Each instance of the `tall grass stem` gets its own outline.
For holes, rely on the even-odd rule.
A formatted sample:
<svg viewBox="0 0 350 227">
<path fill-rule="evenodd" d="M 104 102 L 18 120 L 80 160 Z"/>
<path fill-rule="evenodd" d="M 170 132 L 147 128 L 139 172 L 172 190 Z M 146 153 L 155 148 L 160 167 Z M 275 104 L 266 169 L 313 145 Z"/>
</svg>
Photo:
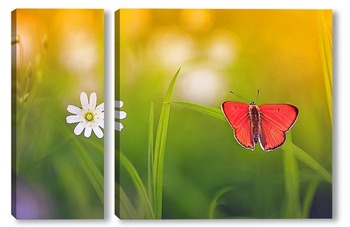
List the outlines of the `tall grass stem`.
<svg viewBox="0 0 350 227">
<path fill-rule="evenodd" d="M 154 196 L 155 218 L 160 220 L 162 217 L 162 203 L 163 181 L 164 163 L 165 151 L 167 135 L 168 126 L 170 111 L 171 100 L 173 91 L 177 77 L 181 69 L 178 69 L 171 82 L 168 88 L 162 107 L 159 119 L 158 126 L 156 134 L 155 148 L 153 166 L 153 180 L 154 180 L 153 184 Z"/>
<path fill-rule="evenodd" d="M 287 138 L 283 148 L 284 154 L 283 152 L 284 174 L 284 181 L 286 197 L 286 205 L 285 218 L 301 218 L 300 195 L 300 191 L 299 172 L 298 165 L 295 158 L 293 154 L 293 148 L 291 140 L 291 132 L 287 133 Z"/>
<path fill-rule="evenodd" d="M 121 152 L 120 153 L 120 163 L 123 165 L 130 176 L 134 184 L 142 204 L 145 211 L 145 217 L 148 219 L 152 219 L 154 218 L 154 214 L 152 208 L 151 203 L 148 197 L 147 191 L 138 173 L 135 168 L 127 157 Z"/>
</svg>

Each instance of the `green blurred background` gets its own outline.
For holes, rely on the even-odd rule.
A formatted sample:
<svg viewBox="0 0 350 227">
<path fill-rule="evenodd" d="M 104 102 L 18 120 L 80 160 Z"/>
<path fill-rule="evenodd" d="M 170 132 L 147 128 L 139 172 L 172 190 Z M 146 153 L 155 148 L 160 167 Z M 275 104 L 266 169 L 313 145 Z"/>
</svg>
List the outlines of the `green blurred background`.
<svg viewBox="0 0 350 227">
<path fill-rule="evenodd" d="M 12 174 L 13 179 L 12 196 L 12 214 L 21 219 L 52 218 L 103 218 L 103 164 L 104 160 L 103 149 L 103 140 L 99 139 L 94 135 L 86 139 L 83 135 L 77 136 L 73 133 L 75 125 L 66 123 L 66 116 L 71 115 L 66 109 L 69 104 L 81 107 L 79 95 L 83 91 L 89 94 L 94 91 L 98 96 L 97 104 L 104 101 L 104 17 L 103 10 L 69 10 L 21 9 L 13 12 L 12 17 L 12 47 L 13 53 L 12 78 L 13 106 L 12 119 L 13 127 Z M 91 166 L 95 167 L 95 172 L 102 177 L 102 184 L 98 190 L 91 177 Z"/>
<path fill-rule="evenodd" d="M 230 90 L 258 104 L 269 103 L 291 103 L 299 108 L 299 118 L 291 131 L 293 143 L 302 149 L 322 165 L 327 171 L 332 172 L 332 144 L 331 101 L 327 104 L 327 94 L 324 61 L 328 60 L 328 65 L 332 65 L 332 55 L 323 55 L 322 43 L 327 42 L 331 44 L 332 20 L 332 12 L 316 10 L 120 10 L 116 25 L 119 25 L 120 57 L 116 56 L 116 64 L 120 63 L 119 73 L 116 84 L 121 86 L 117 93 L 124 104 L 123 110 L 129 115 L 122 122 L 124 128 L 120 133 L 120 149 L 131 161 L 140 175 L 144 184 L 147 185 L 147 153 L 149 116 L 151 103 L 154 102 L 156 125 L 167 87 L 177 68 L 181 69 L 174 91 L 173 101 L 181 100 L 218 108 L 226 100 L 244 101 L 231 94 Z M 234 139 L 232 130 L 227 123 L 178 105 L 172 105 L 167 140 L 164 167 L 163 218 L 208 218 L 208 211 L 210 202 L 219 190 L 228 186 L 234 186 L 232 190 L 221 196 L 215 214 L 215 218 L 283 218 L 286 199 L 282 148 L 266 153 L 257 145 L 254 153 L 241 147 Z M 328 218 L 332 216 L 332 185 L 323 180 L 316 172 L 298 161 L 300 186 L 300 202 L 304 199 L 310 182 L 319 181 L 308 215 L 311 218 Z M 120 184 L 135 207 L 140 207 L 139 200 L 135 187 L 125 169 L 121 167 L 119 172 Z M 259 88 L 261 94 L 256 99 L 256 93 Z M 331 70 L 327 77 L 332 79 Z M 326 30 L 331 36 L 326 37 Z"/>
</svg>

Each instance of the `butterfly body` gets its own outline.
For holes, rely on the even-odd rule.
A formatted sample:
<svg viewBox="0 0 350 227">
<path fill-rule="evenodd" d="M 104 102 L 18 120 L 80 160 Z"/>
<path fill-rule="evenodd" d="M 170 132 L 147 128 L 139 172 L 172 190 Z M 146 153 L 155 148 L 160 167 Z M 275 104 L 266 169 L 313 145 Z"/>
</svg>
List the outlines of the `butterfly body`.
<svg viewBox="0 0 350 227">
<path fill-rule="evenodd" d="M 260 112 L 259 108 L 255 103 L 251 103 L 249 106 L 249 117 L 251 121 L 251 129 L 253 136 L 254 143 L 257 143 L 259 138 L 259 133 L 261 132 L 260 123 L 261 121 L 260 116 Z"/>
<path fill-rule="evenodd" d="M 270 151 L 282 146 L 286 138 L 286 132 L 293 126 L 297 119 L 298 115 L 298 110 L 295 106 L 288 104 L 264 104 L 259 106 L 252 102 L 249 105 L 245 103 L 231 101 L 227 101 L 222 104 L 222 110 L 228 122 L 234 130 L 234 134 L 235 138 L 239 144 L 248 149 L 254 150 L 255 144 L 259 141 L 262 149 L 266 151 Z"/>
</svg>

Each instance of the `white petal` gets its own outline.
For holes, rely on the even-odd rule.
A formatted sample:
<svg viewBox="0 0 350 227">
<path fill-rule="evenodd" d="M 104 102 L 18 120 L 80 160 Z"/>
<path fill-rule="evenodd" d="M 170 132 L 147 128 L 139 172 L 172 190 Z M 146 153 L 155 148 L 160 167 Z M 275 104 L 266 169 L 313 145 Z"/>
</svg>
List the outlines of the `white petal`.
<svg viewBox="0 0 350 227">
<path fill-rule="evenodd" d="M 97 126 L 94 126 L 93 129 L 94 132 L 98 138 L 102 138 L 103 137 L 103 133 L 101 129 Z"/>
<path fill-rule="evenodd" d="M 121 108 L 123 105 L 124 104 L 123 101 L 121 101 L 115 100 L 115 107 L 117 108 Z"/>
<path fill-rule="evenodd" d="M 97 125 L 101 127 L 102 128 L 104 128 L 104 120 L 99 120 L 97 123 Z"/>
<path fill-rule="evenodd" d="M 80 100 L 82 105 L 83 110 L 87 110 L 89 107 L 88 98 L 86 93 L 85 92 L 81 92 L 80 96 Z"/>
<path fill-rule="evenodd" d="M 126 118 L 127 114 L 125 111 L 115 111 L 115 118 L 119 119 L 123 119 Z"/>
<path fill-rule="evenodd" d="M 121 131 L 123 129 L 123 125 L 120 123 L 119 122 L 115 122 L 115 130 Z"/>
<path fill-rule="evenodd" d="M 84 135 L 86 137 L 90 137 L 92 132 L 92 127 L 89 125 L 88 124 L 85 128 Z"/>
<path fill-rule="evenodd" d="M 73 105 L 68 105 L 67 107 L 67 111 L 73 114 L 80 114 L 82 110 L 80 108 Z"/>
<path fill-rule="evenodd" d="M 83 117 L 80 115 L 70 115 L 72 116 L 67 116 L 66 118 L 66 122 L 69 123 L 75 123 L 79 122 L 83 120 Z"/>
<path fill-rule="evenodd" d="M 90 95 L 90 103 L 89 101 L 90 110 L 92 110 L 96 107 L 97 99 L 97 94 L 94 92 L 93 91 Z"/>
<path fill-rule="evenodd" d="M 104 114 L 102 113 L 95 113 L 95 121 L 103 120 L 102 121 L 104 120 Z"/>
<path fill-rule="evenodd" d="M 104 120 L 104 113 L 102 112 L 103 113 L 99 113 L 98 116 L 99 119 Z"/>
<path fill-rule="evenodd" d="M 98 111 L 102 111 L 100 112 L 104 111 L 104 103 L 102 103 L 98 105 L 95 110 Z"/>
<path fill-rule="evenodd" d="M 83 122 L 79 122 L 81 123 L 78 123 L 74 130 L 74 132 L 76 135 L 80 135 L 84 129 L 85 128 L 85 124 Z"/>
</svg>

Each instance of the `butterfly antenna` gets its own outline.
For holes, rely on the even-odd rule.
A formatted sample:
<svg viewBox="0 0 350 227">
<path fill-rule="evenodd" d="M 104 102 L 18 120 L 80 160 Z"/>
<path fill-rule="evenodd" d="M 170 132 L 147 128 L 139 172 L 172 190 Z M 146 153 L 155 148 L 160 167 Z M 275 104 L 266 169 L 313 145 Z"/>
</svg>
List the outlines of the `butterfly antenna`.
<svg viewBox="0 0 350 227">
<path fill-rule="evenodd" d="M 244 100 L 249 103 L 250 101 L 241 96 L 237 94 L 232 91 L 230 91 L 232 94 Z"/>
<path fill-rule="evenodd" d="M 257 101 L 259 96 L 260 90 L 258 88 L 257 92 L 256 101 Z"/>
</svg>

